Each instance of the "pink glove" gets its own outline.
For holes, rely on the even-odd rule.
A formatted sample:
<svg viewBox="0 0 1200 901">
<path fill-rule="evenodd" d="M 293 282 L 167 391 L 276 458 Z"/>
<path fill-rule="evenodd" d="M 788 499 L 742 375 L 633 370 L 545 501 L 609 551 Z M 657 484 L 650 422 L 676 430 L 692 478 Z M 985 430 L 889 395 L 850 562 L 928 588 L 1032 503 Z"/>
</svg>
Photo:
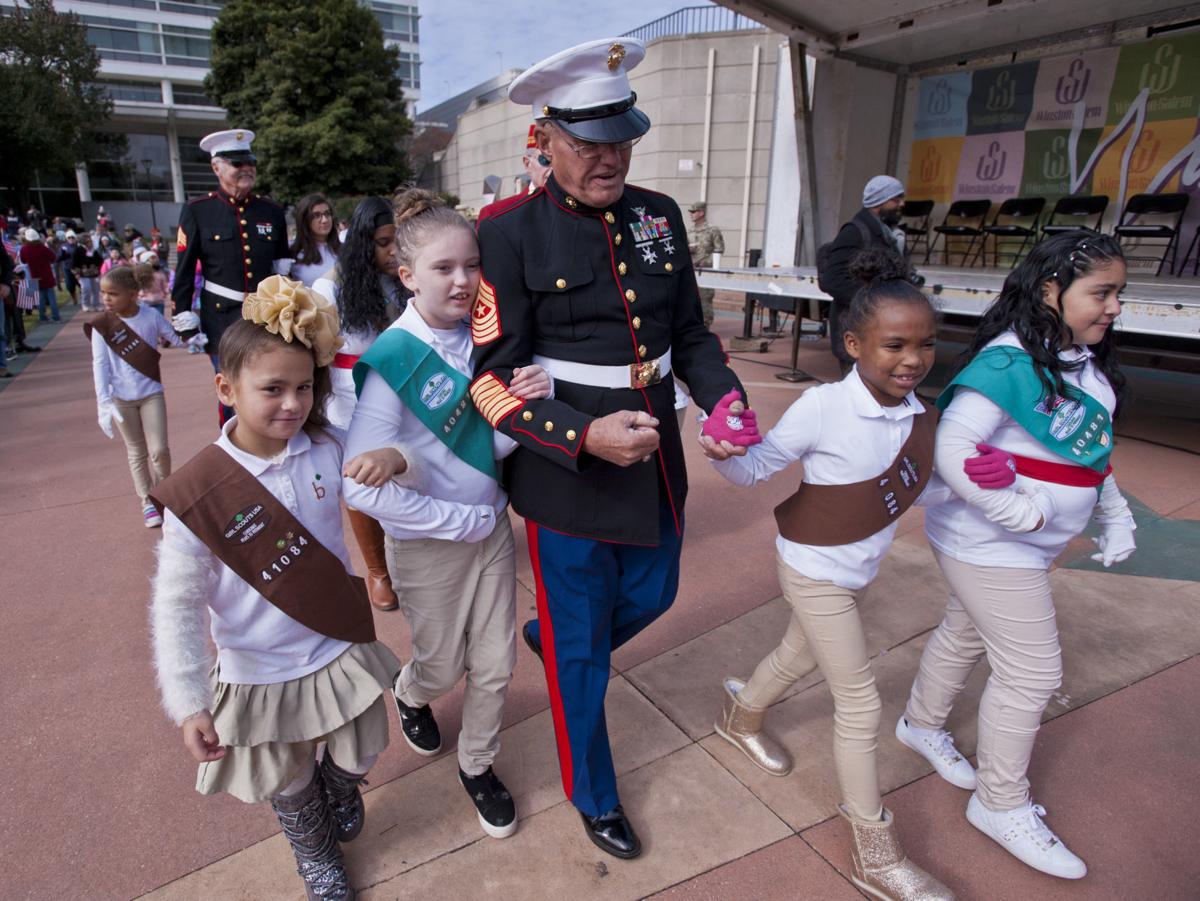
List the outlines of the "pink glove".
<svg viewBox="0 0 1200 901">
<path fill-rule="evenodd" d="M 980 487 L 989 490 L 1005 488 L 1013 484 L 1016 478 L 1016 465 L 1012 455 L 1000 449 L 984 443 L 975 445 L 981 455 L 964 461 L 964 471 L 971 481 Z"/>
<path fill-rule="evenodd" d="M 702 433 L 717 442 L 726 441 L 735 446 L 747 447 L 760 443 L 762 438 L 757 429 L 755 412 L 747 408 L 739 415 L 731 414 L 730 407 L 733 403 L 742 401 L 740 393 L 735 388 L 720 400 L 703 424 Z"/>
</svg>

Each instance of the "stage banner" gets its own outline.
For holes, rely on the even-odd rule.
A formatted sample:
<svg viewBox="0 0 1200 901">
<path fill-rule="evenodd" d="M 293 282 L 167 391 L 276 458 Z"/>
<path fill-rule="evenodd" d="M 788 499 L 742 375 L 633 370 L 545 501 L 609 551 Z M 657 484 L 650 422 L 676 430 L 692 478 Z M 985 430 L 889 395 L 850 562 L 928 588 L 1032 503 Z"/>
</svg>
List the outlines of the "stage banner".
<svg viewBox="0 0 1200 901">
<path fill-rule="evenodd" d="M 921 140 L 943 137 L 958 137 L 966 134 L 967 122 L 967 103 L 971 93 L 972 77 L 971 72 L 959 72 L 921 79 L 919 87 L 918 110 L 914 125 L 914 140 Z"/>
<path fill-rule="evenodd" d="M 1200 115 L 1200 34 L 1189 34 L 1121 47 L 1109 107 L 1107 124 L 1116 125 L 1138 98 L 1143 90 L 1149 91 L 1146 103 L 1146 118 L 1151 121 L 1193 119 Z"/>
<path fill-rule="evenodd" d="M 1110 228 L 1132 194 L 1177 191 L 1200 194 L 1200 34 L 1183 34 L 1115 48 L 1102 48 L 974 71 L 927 76 L 920 80 L 908 184 L 908 197 L 942 202 L 985 197 L 998 202 L 1014 196 L 1046 197 L 1048 210 L 1058 198 L 1070 194 L 1102 193 L 1111 199 L 1105 225 Z M 1199 211 L 1189 209 L 1187 221 L 1194 222 Z M 965 129 L 960 131 L 965 93 Z"/>
<path fill-rule="evenodd" d="M 943 137 L 913 142 L 906 188 L 907 196 L 917 199 L 929 199 L 939 203 L 949 202 L 953 198 L 957 173 L 964 139 L 960 137 Z"/>
<path fill-rule="evenodd" d="M 1056 129 L 1071 129 L 1077 105 L 1084 101 L 1084 128 L 1100 128 L 1107 122 L 1109 96 L 1116 73 L 1119 53 L 1119 48 L 1107 48 L 1073 55 L 1051 58 L 1040 61 L 1035 85 L 1032 111 L 1026 126 L 1027 130 Z"/>
<path fill-rule="evenodd" d="M 956 199 L 970 199 L 989 198 L 997 201 L 1018 196 L 1024 162 L 1025 138 L 1023 132 L 1009 132 L 993 135 L 978 135 L 967 137 L 964 141 L 955 184 L 954 195 Z"/>
<path fill-rule="evenodd" d="M 1035 61 L 979 70 L 972 73 L 972 88 L 968 103 L 967 136 L 1024 130 L 1032 108 L 1039 62 Z"/>
</svg>

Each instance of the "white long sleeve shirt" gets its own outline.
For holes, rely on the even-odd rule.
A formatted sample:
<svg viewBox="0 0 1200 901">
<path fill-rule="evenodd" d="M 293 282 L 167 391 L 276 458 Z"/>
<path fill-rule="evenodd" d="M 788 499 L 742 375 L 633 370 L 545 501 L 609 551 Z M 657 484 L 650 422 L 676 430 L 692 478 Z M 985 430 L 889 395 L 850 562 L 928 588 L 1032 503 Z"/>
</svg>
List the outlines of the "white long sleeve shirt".
<svg viewBox="0 0 1200 901">
<path fill-rule="evenodd" d="M 309 287 L 313 287 L 315 282 L 331 270 L 337 264 L 337 254 L 324 242 L 318 242 L 318 246 L 320 259 L 315 263 L 301 263 L 297 260 L 292 261 L 289 277 Z"/>
<path fill-rule="evenodd" d="M 366 378 L 351 420 L 347 450 L 348 458 L 363 452 L 389 446 L 402 446 L 420 473 L 414 486 L 391 481 L 381 489 L 370 489 L 346 479 L 342 482 L 347 504 L 377 519 L 388 534 L 399 540 L 435 538 L 473 542 L 488 537 L 507 504 L 507 496 L 496 481 L 460 459 L 405 407 L 399 396 L 378 373 L 371 371 Z M 469 328 L 461 324 L 453 330 L 430 329 L 412 303 L 390 328 L 406 330 L 433 348 L 446 363 L 470 378 L 472 341 Z M 515 444 L 497 433 L 492 444 L 498 456 L 515 448 Z"/>
<path fill-rule="evenodd" d="M 171 566 L 171 561 L 186 558 L 208 561 L 209 580 L 205 591 L 196 591 L 197 586 L 179 586 L 182 597 L 157 589 L 153 606 L 168 608 L 182 602 L 207 603 L 223 683 L 273 684 L 298 678 L 321 669 L 349 647 L 349 643 L 312 631 L 269 602 L 254 588 L 216 558 L 210 549 L 169 510 L 165 511 L 159 570 Z M 216 443 L 242 465 L 340 561 L 349 573 L 353 572 L 343 535 L 340 496 L 343 436 L 335 432 L 314 442 L 302 431 L 292 438 L 281 456 L 267 460 L 238 449 L 228 437 L 237 424 L 236 415 L 225 424 Z M 155 629 L 155 652 L 165 696 L 195 696 L 203 690 L 198 683 L 189 691 L 180 690 L 180 684 L 198 677 L 174 671 L 172 661 L 203 658 L 203 651 L 195 646 L 207 637 L 180 630 Z M 196 709 L 175 714 L 185 717 Z M 155 610 L 155 620 L 164 618 Z"/>
<path fill-rule="evenodd" d="M 979 489 L 963 472 L 963 461 L 977 454 L 976 443 L 987 443 L 1016 455 L 1059 463 L 1067 462 L 1044 446 L 986 396 L 971 389 L 959 388 L 942 416 L 938 430 L 935 466 L 955 495 L 949 501 L 928 512 L 924 523 L 930 544 L 952 558 L 976 565 L 1036 569 L 1045 569 L 1086 526 L 1098 500 L 1096 488 L 1068 486 L 1017 476 L 1013 487 L 997 490 Z M 1065 361 L 1087 360 L 1082 370 L 1064 372 L 1064 381 L 1094 397 L 1112 414 L 1117 398 L 1087 348 L 1072 347 L 1058 354 Z M 1110 475 L 1104 486 L 1111 515 L 1121 519 L 1119 507 L 1129 510 Z M 1007 332 L 987 345 L 1021 347 L 1015 333 Z"/>
<path fill-rule="evenodd" d="M 850 484 L 878 476 L 890 466 L 911 434 L 915 415 L 927 415 L 919 399 L 912 392 L 898 406 L 883 406 L 872 396 L 855 368 L 842 381 L 809 388 L 793 403 L 759 444 L 749 448 L 747 454 L 712 464 L 727 480 L 746 487 L 765 480 L 796 462 L 802 462 L 804 482 L 821 485 Z M 851 544 L 831 546 L 804 545 L 777 535 L 777 551 L 788 565 L 810 579 L 830 582 L 854 591 L 871 582 L 892 542 L 898 524 L 893 523 L 879 532 Z M 938 502 L 949 494 L 934 476 L 917 502 L 926 505 Z"/>
<path fill-rule="evenodd" d="M 98 330 L 94 329 L 91 336 L 94 383 L 97 399 L 103 401 L 114 398 L 126 401 L 141 400 L 154 394 L 164 392 L 161 383 L 143 374 L 118 356 L 109 346 Z M 148 305 L 139 305 L 138 312 L 132 317 L 120 317 L 149 347 L 156 348 L 160 338 L 168 341 L 172 346 L 179 347 L 183 344 L 170 325 L 158 311 Z"/>
</svg>

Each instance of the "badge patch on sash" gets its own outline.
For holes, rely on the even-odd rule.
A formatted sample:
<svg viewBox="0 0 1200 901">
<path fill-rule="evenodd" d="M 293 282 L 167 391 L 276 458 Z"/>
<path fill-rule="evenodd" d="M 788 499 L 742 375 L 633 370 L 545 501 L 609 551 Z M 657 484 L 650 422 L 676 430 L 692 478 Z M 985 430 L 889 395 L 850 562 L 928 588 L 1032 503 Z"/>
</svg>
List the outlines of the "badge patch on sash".
<svg viewBox="0 0 1200 901">
<path fill-rule="evenodd" d="M 444 374 L 439 373 L 430 377 L 423 386 L 420 392 L 421 401 L 430 411 L 435 410 L 444 405 L 451 399 L 454 391 L 454 385 L 451 379 Z"/>
<path fill-rule="evenodd" d="M 472 308 L 471 320 L 472 336 L 474 345 L 481 345 L 489 343 L 500 337 L 502 333 L 495 290 L 489 282 L 481 278 L 476 298 Z"/>
<path fill-rule="evenodd" d="M 919 480 L 919 467 L 910 457 L 904 456 L 900 463 L 899 470 L 899 477 L 905 488 L 911 489 Z"/>
<path fill-rule="evenodd" d="M 223 533 L 225 539 L 238 544 L 244 544 L 259 536 L 270 522 L 270 515 L 265 512 L 263 505 L 259 504 L 254 504 L 235 514 L 225 527 Z"/>
<path fill-rule="evenodd" d="M 256 224 L 257 233 L 260 237 L 269 238 L 273 237 L 273 223 L 267 222 L 260 222 Z"/>
</svg>

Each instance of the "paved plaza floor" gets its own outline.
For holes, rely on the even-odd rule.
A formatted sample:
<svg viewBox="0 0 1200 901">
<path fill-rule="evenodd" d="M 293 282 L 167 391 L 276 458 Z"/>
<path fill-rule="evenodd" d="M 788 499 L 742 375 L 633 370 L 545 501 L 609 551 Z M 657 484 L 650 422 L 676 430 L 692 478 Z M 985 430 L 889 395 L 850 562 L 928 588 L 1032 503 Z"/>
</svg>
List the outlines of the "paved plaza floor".
<svg viewBox="0 0 1200 901">
<path fill-rule="evenodd" d="M 835 810 L 837 795 L 831 755 L 832 700 L 815 673 L 769 711 L 769 724 L 797 757 L 795 772 L 783 779 L 765 776 L 713 732 L 723 675 L 745 676 L 781 636 L 787 616 L 775 575 L 772 508 L 795 488 L 798 471 L 749 491 L 727 485 L 689 445 L 690 490 L 680 592 L 675 608 L 614 656 L 607 710 L 622 799 L 646 846 L 640 860 L 620 862 L 590 845 L 560 786 L 545 683 L 539 662 L 522 647 L 509 695 L 497 769 L 515 795 L 522 822 L 516 836 L 501 842 L 484 836 L 457 778 L 454 746 L 461 710 L 460 691 L 433 704 L 447 742 L 439 758 L 420 758 L 403 743 L 392 711 L 393 742 L 369 778 L 366 830 L 346 851 L 360 898 L 531 899 L 836 899 L 861 897 L 848 879 L 848 835 Z M 304 893 L 270 808 L 194 793 L 195 766 L 160 708 L 150 658 L 146 609 L 158 532 L 144 529 L 119 440 L 109 442 L 97 428 L 88 349 L 77 320 L 53 332 L 39 329 L 29 340 L 48 346 L 0 390 L 0 525 L 4 558 L 0 639 L 4 679 L 0 898 L 300 899 Z M 1082 882 L 1059 881 L 1021 866 L 966 822 L 967 793 L 947 785 L 891 736 L 928 634 L 939 620 L 947 589 L 924 540 L 919 509 L 906 514 L 893 550 L 860 602 L 885 711 L 879 746 L 881 778 L 906 849 L 964 899 L 1195 899 L 1200 897 L 1200 846 L 1196 824 L 1200 789 L 1200 378 L 1139 371 L 1132 415 L 1119 425 L 1114 471 L 1137 512 L 1139 553 L 1107 571 L 1090 562 L 1086 536 L 1072 542 L 1052 574 L 1065 657 L 1065 681 L 1046 713 L 1030 772 L 1036 800 L 1049 810 L 1048 822 L 1090 866 Z M 215 406 L 208 358 L 167 350 L 164 363 L 173 459 L 180 465 L 215 437 Z M 765 354 L 737 354 L 733 361 L 766 427 L 808 386 L 777 380 L 788 351 L 781 339 Z M 981 666 L 949 722 L 962 750 L 974 753 L 977 700 L 987 673 Z M 535 615 L 529 564 L 518 523 L 518 619 Z M 822 380 L 837 373 L 825 341 L 802 345 L 800 365 Z M 406 658 L 409 632 L 401 614 L 376 614 L 380 637 Z M 714 329 L 726 340 L 740 330 L 740 316 L 724 311 Z"/>
</svg>

